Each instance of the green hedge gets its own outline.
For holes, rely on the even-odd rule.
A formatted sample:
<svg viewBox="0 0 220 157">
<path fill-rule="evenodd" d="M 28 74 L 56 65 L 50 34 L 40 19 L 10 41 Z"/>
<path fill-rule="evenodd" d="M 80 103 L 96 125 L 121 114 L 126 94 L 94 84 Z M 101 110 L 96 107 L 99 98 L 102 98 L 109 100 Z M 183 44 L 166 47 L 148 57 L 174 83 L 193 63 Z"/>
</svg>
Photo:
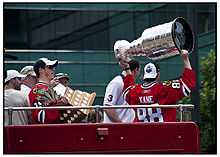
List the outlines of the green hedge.
<svg viewBox="0 0 220 157">
<path fill-rule="evenodd" d="M 202 87 L 200 93 L 200 110 L 201 120 L 200 124 L 201 142 L 201 149 L 202 153 L 217 153 L 217 142 L 216 138 L 217 130 L 216 125 L 217 127 L 217 106 L 216 101 L 217 103 L 216 96 L 216 66 L 217 68 L 216 61 L 216 53 L 212 50 L 208 55 L 208 57 L 204 58 L 201 62 L 201 71 L 203 78 L 202 83 Z"/>
</svg>

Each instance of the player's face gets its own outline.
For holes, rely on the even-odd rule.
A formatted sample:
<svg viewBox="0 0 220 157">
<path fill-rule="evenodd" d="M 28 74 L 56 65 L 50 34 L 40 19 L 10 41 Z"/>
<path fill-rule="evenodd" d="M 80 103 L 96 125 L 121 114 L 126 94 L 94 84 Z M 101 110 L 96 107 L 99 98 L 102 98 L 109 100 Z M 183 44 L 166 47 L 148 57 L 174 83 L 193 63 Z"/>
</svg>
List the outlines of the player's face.
<svg viewBox="0 0 220 157">
<path fill-rule="evenodd" d="M 141 67 L 140 69 L 140 67 L 134 70 L 134 77 L 137 78 L 139 76 L 140 72 Z"/>
<path fill-rule="evenodd" d="M 35 76 L 28 75 L 28 79 L 30 83 L 32 86 L 36 84 L 37 82 L 37 77 Z"/>
<path fill-rule="evenodd" d="M 54 78 L 55 74 L 55 72 L 56 68 L 53 66 L 46 66 L 45 69 L 45 74 L 49 80 L 52 80 Z"/>
<path fill-rule="evenodd" d="M 14 89 L 19 90 L 20 90 L 20 87 L 22 82 L 22 78 L 19 78 L 17 77 L 13 79 L 13 81 Z"/>
</svg>

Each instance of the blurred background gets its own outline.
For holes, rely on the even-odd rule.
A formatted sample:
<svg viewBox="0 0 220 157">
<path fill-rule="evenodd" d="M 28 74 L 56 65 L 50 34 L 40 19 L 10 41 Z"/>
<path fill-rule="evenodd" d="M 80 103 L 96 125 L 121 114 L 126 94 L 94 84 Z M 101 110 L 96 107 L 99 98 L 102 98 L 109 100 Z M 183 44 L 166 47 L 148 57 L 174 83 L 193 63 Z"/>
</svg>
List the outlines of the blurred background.
<svg viewBox="0 0 220 157">
<path fill-rule="evenodd" d="M 122 39 L 127 40 L 130 42 L 140 37 L 143 31 L 147 28 L 172 21 L 177 17 L 183 17 L 190 25 L 194 33 L 195 43 L 194 51 L 190 55 L 191 62 L 197 74 L 197 81 L 196 88 L 193 92 L 191 99 L 184 100 L 181 102 L 192 103 L 195 105 L 192 116 L 192 120 L 198 123 L 201 129 L 209 132 L 201 132 L 202 138 L 211 133 L 211 137 L 207 137 L 201 140 L 202 151 L 206 153 L 211 153 L 216 152 L 216 77 L 216 25 L 217 27 L 216 3 L 4 3 L 4 9 L 3 13 L 4 17 L 4 69 L 15 69 L 19 71 L 25 66 L 32 64 L 40 57 L 46 57 L 59 60 L 59 65 L 57 68 L 57 72 L 69 73 L 71 80 L 71 88 L 89 92 L 96 92 L 97 94 L 94 105 L 102 105 L 106 86 L 111 79 L 121 71 L 114 56 L 113 49 L 114 41 Z M 182 71 L 182 62 L 181 57 L 177 56 L 169 59 L 158 61 L 161 68 L 161 81 L 176 78 L 180 76 Z M 135 58 L 140 61 L 143 67 L 147 60 L 143 57 Z M 208 91 L 212 90 L 214 93 L 207 92 L 201 96 L 202 90 L 207 86 Z M 205 81 L 212 79 L 210 87 Z M 208 129 L 203 127 L 208 123 Z M 141 83 L 140 77 L 136 82 Z M 211 114 L 204 115 L 203 111 Z"/>
</svg>

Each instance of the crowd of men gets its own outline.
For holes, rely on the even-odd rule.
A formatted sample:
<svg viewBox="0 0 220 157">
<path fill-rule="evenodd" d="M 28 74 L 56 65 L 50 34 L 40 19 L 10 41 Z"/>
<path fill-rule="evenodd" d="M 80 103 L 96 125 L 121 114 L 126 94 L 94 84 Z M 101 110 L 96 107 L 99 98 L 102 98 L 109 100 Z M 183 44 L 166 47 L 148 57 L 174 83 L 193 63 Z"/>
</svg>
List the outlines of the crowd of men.
<svg viewBox="0 0 220 157">
<path fill-rule="evenodd" d="M 195 73 L 191 66 L 187 51 L 183 50 L 181 54 L 184 67 L 182 75 L 178 80 L 172 80 L 164 82 L 159 82 L 160 76 L 160 68 L 156 63 L 152 62 L 146 63 L 143 69 L 143 83 L 139 84 L 135 84 L 135 79 L 139 75 L 141 68 L 139 61 L 133 60 L 127 61 L 123 59 L 117 60 L 123 72 L 112 79 L 107 86 L 103 103 L 104 106 L 131 105 L 147 105 L 156 104 L 161 105 L 174 104 L 179 100 L 186 96 L 188 97 L 195 86 Z M 68 88 L 70 79 L 67 73 L 55 73 L 58 64 L 58 60 L 50 60 L 47 58 L 40 58 L 32 65 L 26 66 L 19 72 L 15 70 L 7 70 L 4 78 L 4 107 L 35 107 L 66 106 L 70 105 L 66 97 L 57 94 L 54 88 L 59 83 Z M 139 122 L 165 122 L 176 121 L 176 109 L 150 108 L 125 108 L 117 109 L 105 109 L 102 122 L 107 123 L 126 122 L 124 123 Z M 93 110 L 89 115 L 83 117 L 80 110 L 69 110 L 64 113 L 64 111 L 55 109 L 46 110 L 40 109 L 34 110 L 26 110 L 14 111 L 12 115 L 12 124 L 15 125 L 40 124 L 46 124 L 69 123 L 63 119 L 71 114 L 75 122 L 94 122 L 95 114 Z M 4 116 L 4 124 L 9 126 L 9 116 L 5 111 Z M 94 119 L 90 121 L 89 119 Z"/>
</svg>

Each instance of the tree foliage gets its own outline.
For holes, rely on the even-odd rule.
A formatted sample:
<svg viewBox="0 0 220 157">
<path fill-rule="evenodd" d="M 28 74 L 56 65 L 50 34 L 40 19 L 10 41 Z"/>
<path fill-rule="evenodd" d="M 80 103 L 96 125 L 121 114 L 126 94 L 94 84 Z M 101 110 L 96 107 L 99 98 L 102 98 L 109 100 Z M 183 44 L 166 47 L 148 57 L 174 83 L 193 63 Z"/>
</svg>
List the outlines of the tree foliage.
<svg viewBox="0 0 220 157">
<path fill-rule="evenodd" d="M 216 135 L 217 117 L 216 90 L 216 54 L 213 50 L 207 55 L 209 56 L 201 61 L 201 65 L 202 83 L 201 85 L 202 87 L 200 91 L 200 112 L 201 120 L 200 124 L 201 142 L 201 151 L 204 153 L 217 153 L 217 144 Z"/>
</svg>

